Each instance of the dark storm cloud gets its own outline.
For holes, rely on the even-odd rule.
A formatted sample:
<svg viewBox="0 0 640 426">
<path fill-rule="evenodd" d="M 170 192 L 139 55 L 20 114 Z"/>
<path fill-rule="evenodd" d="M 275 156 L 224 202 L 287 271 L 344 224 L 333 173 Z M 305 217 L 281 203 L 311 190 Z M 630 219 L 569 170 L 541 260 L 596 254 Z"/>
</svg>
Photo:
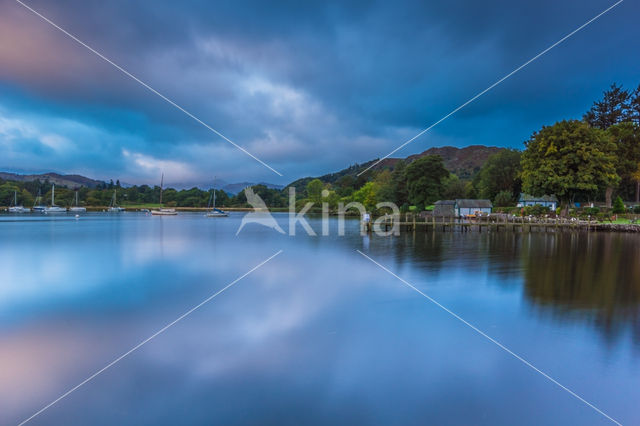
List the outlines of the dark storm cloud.
<svg viewBox="0 0 640 426">
<path fill-rule="evenodd" d="M 127 2 L 34 1 L 29 4 L 287 175 L 283 182 L 302 176 L 325 172 L 384 154 L 612 4 L 596 0 L 584 2 L 363 2 Z M 19 169 L 37 168 L 76 171 L 81 167 L 102 176 L 117 174 L 132 180 L 147 180 L 162 168 L 172 169 L 184 179 L 201 180 L 214 170 L 230 179 L 251 178 L 273 180 L 277 177 L 12 1 L 0 5 L 0 125 L 0 140 L 4 134 L 7 154 L 1 167 Z M 638 83 L 638 31 L 634 22 L 639 7 L 629 0 L 403 150 L 403 156 L 441 144 L 463 145 L 475 143 L 517 147 L 534 129 L 559 119 L 579 116 L 613 80 L 631 86 Z M 55 153 L 44 157 L 34 141 L 48 132 L 68 139 L 68 143 L 48 143 Z M 58 125 L 65 120 L 77 123 L 77 127 Z M 17 144 L 21 137 L 32 141 L 28 144 Z"/>
</svg>

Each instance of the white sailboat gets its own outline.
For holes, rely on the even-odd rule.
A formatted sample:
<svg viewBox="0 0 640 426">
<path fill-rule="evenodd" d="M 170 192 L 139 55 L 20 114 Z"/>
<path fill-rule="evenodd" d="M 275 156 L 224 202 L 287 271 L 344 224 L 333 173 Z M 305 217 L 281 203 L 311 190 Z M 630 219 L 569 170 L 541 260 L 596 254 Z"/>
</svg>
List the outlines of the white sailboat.
<svg viewBox="0 0 640 426">
<path fill-rule="evenodd" d="M 67 211 L 66 208 L 55 205 L 55 184 L 52 184 L 52 193 L 51 206 L 47 207 L 46 206 L 43 212 L 47 214 L 64 213 Z"/>
<path fill-rule="evenodd" d="M 32 211 L 28 208 L 23 207 L 25 206 L 19 205 L 17 203 L 17 191 L 14 191 L 14 200 L 13 205 L 9 207 L 8 211 L 11 213 L 26 213 Z"/>
<path fill-rule="evenodd" d="M 39 188 L 38 193 L 36 199 L 34 200 L 34 204 L 32 209 L 34 212 L 38 212 L 42 213 L 46 210 L 46 206 L 42 204 L 42 198 L 40 189 Z"/>
<path fill-rule="evenodd" d="M 162 205 L 163 182 L 163 180 L 164 174 L 163 176 L 163 173 L 161 178 L 160 195 L 160 206 L 162 206 L 158 209 L 151 210 L 151 215 L 162 216 L 177 215 L 177 213 L 175 209 L 171 208 L 163 208 Z"/>
<path fill-rule="evenodd" d="M 228 217 L 228 213 L 220 209 L 216 208 L 216 196 L 215 181 L 215 177 L 214 180 L 214 184 L 212 192 L 212 196 L 210 197 L 209 202 L 207 208 L 207 212 L 206 216 L 209 217 Z M 212 200 L 213 202 L 212 206 L 211 207 L 210 205 Z M 210 207 L 212 208 L 209 210 Z"/>
<path fill-rule="evenodd" d="M 126 210 L 122 207 L 117 206 L 116 197 L 116 191 L 114 188 L 114 192 L 108 209 L 107 212 L 117 213 L 125 211 Z"/>
<path fill-rule="evenodd" d="M 78 199 L 78 191 L 75 191 L 75 206 L 70 207 L 69 210 L 71 212 L 76 212 L 74 213 L 82 212 L 86 212 L 86 208 L 81 206 L 79 206 Z"/>
</svg>

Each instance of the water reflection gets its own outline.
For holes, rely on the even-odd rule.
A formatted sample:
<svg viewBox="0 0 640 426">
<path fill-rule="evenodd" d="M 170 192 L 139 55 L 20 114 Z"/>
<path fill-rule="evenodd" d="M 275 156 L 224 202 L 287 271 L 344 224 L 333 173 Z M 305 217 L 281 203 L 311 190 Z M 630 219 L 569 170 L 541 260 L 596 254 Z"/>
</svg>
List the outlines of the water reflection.
<svg viewBox="0 0 640 426">
<path fill-rule="evenodd" d="M 529 239 L 522 246 L 522 258 L 524 263 L 525 293 L 527 297 L 534 305 L 547 308 L 554 315 L 579 319 L 595 324 L 609 338 L 613 338 L 629 327 L 636 341 L 640 342 L 640 240 L 636 235 L 620 234 L 600 234 L 573 233 L 569 234 L 544 235 Z"/>
<path fill-rule="evenodd" d="M 339 423 L 398 424 L 485 424 L 598 423 L 600 417 L 423 299 L 356 253 L 361 249 L 521 354 L 630 425 L 640 421 L 634 403 L 638 398 L 639 361 L 628 345 L 618 344 L 615 358 L 592 324 L 601 317 L 614 326 L 601 328 L 607 334 L 637 320 L 638 292 L 637 242 L 629 236 L 525 235 L 502 233 L 404 233 L 397 237 L 359 236 L 357 221 L 348 223 L 348 236 L 339 239 L 333 222 L 330 237 L 282 236 L 268 229 L 250 225 L 235 237 L 241 214 L 221 221 L 204 219 L 199 215 L 157 218 L 126 214 L 118 217 L 88 216 L 77 222 L 15 223 L 0 229 L 0 425 L 17 423 L 279 249 L 284 253 L 201 309 L 37 419 L 33 424 L 316 424 Z M 275 215 L 286 230 L 286 216 Z"/>
</svg>

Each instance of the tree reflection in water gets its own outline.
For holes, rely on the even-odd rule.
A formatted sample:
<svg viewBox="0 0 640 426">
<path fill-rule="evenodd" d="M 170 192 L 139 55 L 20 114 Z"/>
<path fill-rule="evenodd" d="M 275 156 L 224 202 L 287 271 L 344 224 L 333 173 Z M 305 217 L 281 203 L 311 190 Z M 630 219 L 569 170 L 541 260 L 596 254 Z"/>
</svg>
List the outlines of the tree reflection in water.
<svg viewBox="0 0 640 426">
<path fill-rule="evenodd" d="M 561 233 L 532 235 L 523 239 L 522 254 L 525 283 L 525 296 L 537 307 L 551 308 L 551 314 L 591 321 L 602 331 L 608 339 L 613 339 L 628 329 L 632 332 L 635 341 L 640 343 L 640 239 L 637 235 L 608 233 Z"/>
</svg>

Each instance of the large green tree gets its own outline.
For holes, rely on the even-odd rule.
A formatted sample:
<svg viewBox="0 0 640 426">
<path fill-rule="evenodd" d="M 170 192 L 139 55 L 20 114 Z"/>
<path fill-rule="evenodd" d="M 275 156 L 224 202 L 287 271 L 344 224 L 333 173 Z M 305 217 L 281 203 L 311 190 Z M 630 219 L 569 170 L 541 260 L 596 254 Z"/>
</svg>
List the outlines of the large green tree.
<svg viewBox="0 0 640 426">
<path fill-rule="evenodd" d="M 611 126 L 631 119 L 631 108 L 632 95 L 626 90 L 614 83 L 609 89 L 603 93 L 603 97 L 600 101 L 596 101 L 588 112 L 584 115 L 583 119 L 593 127 L 602 129 L 606 129 Z"/>
<path fill-rule="evenodd" d="M 407 181 L 408 198 L 410 203 L 419 207 L 423 207 L 434 202 L 440 198 L 444 188 L 445 179 L 449 177 L 449 173 L 444 167 L 442 157 L 435 155 L 428 155 L 414 161 L 407 166 L 405 173 Z"/>
<path fill-rule="evenodd" d="M 616 146 L 616 153 L 617 157 L 616 170 L 621 179 L 617 192 L 622 195 L 624 199 L 631 199 L 635 194 L 635 183 L 634 172 L 636 172 L 640 161 L 640 126 L 631 122 L 624 122 L 610 127 L 606 130 L 611 136 Z"/>
<path fill-rule="evenodd" d="M 551 126 L 545 126 L 539 132 L 535 132 L 526 143 L 526 149 L 522 156 L 522 176 L 523 190 L 533 195 L 555 194 L 565 206 L 578 194 L 593 198 L 597 192 L 615 185 L 620 181 L 616 171 L 616 146 L 609 134 L 602 130 L 590 127 L 587 123 L 575 120 L 557 122 Z"/>
<path fill-rule="evenodd" d="M 308 197 L 311 202 L 318 204 L 322 202 L 322 198 L 321 194 L 324 187 L 324 183 L 319 179 L 313 179 L 307 184 L 306 188 Z"/>
<path fill-rule="evenodd" d="M 391 183 L 392 189 L 394 196 L 394 202 L 400 207 L 408 205 L 408 195 L 406 173 L 406 165 L 405 161 L 399 160 L 394 166 L 391 179 Z"/>
<path fill-rule="evenodd" d="M 521 152 L 513 149 L 505 149 L 489 157 L 481 169 L 478 176 L 477 183 L 477 188 L 482 198 L 494 200 L 499 192 L 510 192 L 512 199 L 519 194 L 521 187 Z M 504 200 L 504 193 L 502 197 Z"/>
</svg>

